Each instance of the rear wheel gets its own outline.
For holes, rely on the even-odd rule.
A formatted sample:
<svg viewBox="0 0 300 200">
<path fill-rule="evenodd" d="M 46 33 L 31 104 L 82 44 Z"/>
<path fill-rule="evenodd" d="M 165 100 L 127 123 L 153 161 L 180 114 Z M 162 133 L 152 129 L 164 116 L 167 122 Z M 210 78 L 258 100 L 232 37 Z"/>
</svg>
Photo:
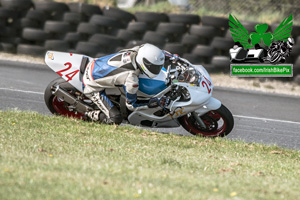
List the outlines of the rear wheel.
<svg viewBox="0 0 300 200">
<path fill-rule="evenodd" d="M 234 125 L 234 120 L 232 115 L 230 111 L 223 105 L 219 108 L 219 109 L 211 111 L 207 113 L 200 117 L 206 126 L 206 128 L 201 127 L 191 113 L 188 114 L 178 119 L 183 128 L 187 130 L 189 132 L 194 135 L 206 137 L 223 137 L 229 134 L 231 131 Z"/>
<path fill-rule="evenodd" d="M 51 82 L 50 82 L 45 91 L 44 95 L 44 99 L 47 106 L 51 113 L 58 115 L 59 115 L 81 119 L 83 118 L 84 114 L 77 112 L 71 111 L 69 108 L 69 104 L 67 103 L 63 100 L 52 94 L 51 89 L 54 86 L 58 85 L 62 88 L 70 93 L 72 93 L 76 92 L 76 90 L 73 86 L 63 79 L 59 77 Z"/>
</svg>

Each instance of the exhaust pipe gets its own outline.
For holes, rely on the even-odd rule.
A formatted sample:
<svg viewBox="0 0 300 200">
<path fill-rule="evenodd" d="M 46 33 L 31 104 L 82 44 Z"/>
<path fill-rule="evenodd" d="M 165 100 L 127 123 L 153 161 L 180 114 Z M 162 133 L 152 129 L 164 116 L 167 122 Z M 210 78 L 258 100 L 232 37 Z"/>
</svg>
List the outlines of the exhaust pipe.
<svg viewBox="0 0 300 200">
<path fill-rule="evenodd" d="M 85 112 L 93 110 L 92 108 L 81 101 L 77 99 L 73 96 L 64 90 L 59 87 L 59 85 L 55 86 L 54 86 L 52 90 L 52 94 L 53 94 L 59 98 L 64 100 L 66 102 L 75 107 L 77 111 L 81 113 L 85 113 Z"/>
</svg>

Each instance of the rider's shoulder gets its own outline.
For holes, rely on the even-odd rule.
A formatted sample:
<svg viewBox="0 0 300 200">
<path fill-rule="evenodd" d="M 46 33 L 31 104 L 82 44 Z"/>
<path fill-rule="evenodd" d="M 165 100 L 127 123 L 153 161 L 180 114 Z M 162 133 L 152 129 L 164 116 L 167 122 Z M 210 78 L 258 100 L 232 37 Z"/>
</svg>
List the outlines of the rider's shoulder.
<svg viewBox="0 0 300 200">
<path fill-rule="evenodd" d="M 115 54 L 111 54 L 100 57 L 94 60 L 96 61 L 100 61 L 109 60 L 123 54 L 120 53 L 113 53 Z"/>
</svg>

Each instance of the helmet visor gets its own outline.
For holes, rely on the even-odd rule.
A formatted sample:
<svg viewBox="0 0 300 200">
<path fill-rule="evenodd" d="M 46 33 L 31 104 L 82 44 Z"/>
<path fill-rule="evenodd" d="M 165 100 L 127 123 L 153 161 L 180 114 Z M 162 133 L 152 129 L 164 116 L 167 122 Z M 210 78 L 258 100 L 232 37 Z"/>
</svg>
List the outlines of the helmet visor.
<svg viewBox="0 0 300 200">
<path fill-rule="evenodd" d="M 158 75 L 160 72 L 163 66 L 163 64 L 161 65 L 157 65 L 153 64 L 150 62 L 145 58 L 143 58 L 143 62 L 144 62 L 146 68 L 152 73 L 156 75 Z"/>
</svg>

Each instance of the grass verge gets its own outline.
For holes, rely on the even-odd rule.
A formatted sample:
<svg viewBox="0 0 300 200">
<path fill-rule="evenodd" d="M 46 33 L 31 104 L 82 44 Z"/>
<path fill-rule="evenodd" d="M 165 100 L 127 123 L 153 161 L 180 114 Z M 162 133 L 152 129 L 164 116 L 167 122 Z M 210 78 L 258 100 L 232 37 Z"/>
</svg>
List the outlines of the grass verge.
<svg viewBox="0 0 300 200">
<path fill-rule="evenodd" d="M 0 199 L 140 199 L 262 199 L 299 199 L 300 170 L 299 165 L 300 155 L 298 151 L 283 149 L 278 147 L 232 141 L 225 139 L 212 139 L 164 134 L 123 126 L 100 125 L 95 123 L 89 123 L 77 120 L 51 116 L 45 116 L 35 113 L 12 111 L 0 111 Z"/>
</svg>

